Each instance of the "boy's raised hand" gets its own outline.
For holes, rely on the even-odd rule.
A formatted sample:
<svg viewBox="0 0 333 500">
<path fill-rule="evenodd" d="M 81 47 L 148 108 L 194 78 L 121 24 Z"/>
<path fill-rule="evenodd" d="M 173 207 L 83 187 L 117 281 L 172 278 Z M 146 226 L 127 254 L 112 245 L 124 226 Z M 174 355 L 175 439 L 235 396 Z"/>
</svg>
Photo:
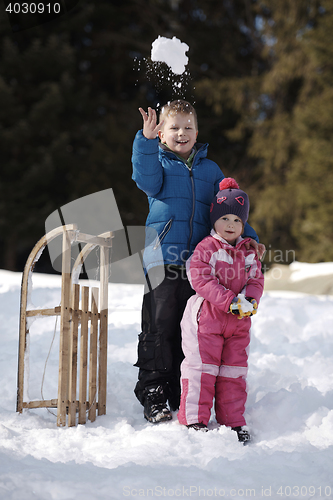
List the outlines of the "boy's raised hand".
<svg viewBox="0 0 333 500">
<path fill-rule="evenodd" d="M 163 124 L 163 121 L 158 124 L 157 123 L 157 115 L 155 110 L 149 107 L 148 108 L 148 115 L 142 108 L 138 108 L 143 118 L 143 135 L 148 139 L 154 139 L 158 136 L 158 132 L 161 128 Z"/>
<path fill-rule="evenodd" d="M 251 239 L 251 241 L 245 244 L 246 249 L 249 250 L 251 246 L 252 247 L 254 248 L 257 254 L 259 259 L 261 260 L 264 255 L 266 251 L 266 249 L 265 245 L 261 243 L 257 243 L 254 239 Z"/>
</svg>

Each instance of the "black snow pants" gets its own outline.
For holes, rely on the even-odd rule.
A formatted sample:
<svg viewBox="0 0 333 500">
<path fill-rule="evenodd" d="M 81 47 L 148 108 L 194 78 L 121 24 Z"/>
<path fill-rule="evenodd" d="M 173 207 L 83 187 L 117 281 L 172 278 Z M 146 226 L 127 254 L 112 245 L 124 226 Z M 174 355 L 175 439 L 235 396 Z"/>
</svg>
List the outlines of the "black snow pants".
<svg viewBox="0 0 333 500">
<path fill-rule="evenodd" d="M 149 292 L 144 295 L 142 309 L 142 331 L 139 335 L 138 352 L 138 359 L 135 366 L 139 367 L 138 381 L 134 391 L 141 404 L 144 405 L 145 389 L 161 385 L 172 411 L 178 409 L 180 401 L 180 366 L 184 357 L 181 346 L 181 331 L 180 324 L 187 301 L 195 292 L 191 287 L 187 278 L 185 267 L 165 266 L 165 278 L 157 287 L 151 286 Z"/>
</svg>

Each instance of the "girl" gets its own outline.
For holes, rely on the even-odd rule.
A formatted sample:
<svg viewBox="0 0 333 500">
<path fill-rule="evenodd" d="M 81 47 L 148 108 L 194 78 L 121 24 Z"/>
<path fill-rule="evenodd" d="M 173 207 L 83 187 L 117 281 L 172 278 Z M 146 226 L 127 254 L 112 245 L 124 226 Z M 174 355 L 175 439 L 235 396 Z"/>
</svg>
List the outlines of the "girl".
<svg viewBox="0 0 333 500">
<path fill-rule="evenodd" d="M 185 358 L 181 366 L 181 381 L 182 389 L 180 409 L 178 415 L 179 422 L 195 429 L 207 430 L 214 396 L 217 422 L 230 427 L 237 432 L 239 441 L 245 443 L 249 441 L 250 437 L 243 414 L 245 410 L 248 349 L 250 338 L 251 315 L 255 314 L 263 291 L 263 276 L 261 272 L 261 265 L 254 249 L 247 250 L 246 245 L 248 240 L 241 237 L 249 212 L 249 202 L 247 194 L 241 190 L 234 179 L 226 178 L 220 184 L 220 190 L 214 198 L 210 209 L 211 233 L 199 243 L 187 264 L 189 281 L 196 292 L 188 301 L 181 324 L 182 330 L 182 346 Z"/>
</svg>

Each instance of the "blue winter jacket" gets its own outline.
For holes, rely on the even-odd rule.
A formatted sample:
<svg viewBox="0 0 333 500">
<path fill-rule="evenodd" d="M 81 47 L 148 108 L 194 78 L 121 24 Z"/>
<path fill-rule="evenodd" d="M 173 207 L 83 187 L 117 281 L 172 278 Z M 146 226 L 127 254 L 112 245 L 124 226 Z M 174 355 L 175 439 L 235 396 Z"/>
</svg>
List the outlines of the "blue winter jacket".
<svg viewBox="0 0 333 500">
<path fill-rule="evenodd" d="M 146 269 L 163 264 L 183 265 L 199 242 L 210 233 L 211 228 L 209 211 L 212 199 L 219 190 L 219 184 L 224 176 L 217 164 L 207 158 L 208 144 L 196 144 L 197 149 L 190 169 L 182 159 L 159 143 L 159 139 L 145 139 L 141 129 L 135 136 L 132 155 L 133 173 L 132 178 L 140 189 L 148 195 L 149 212 L 146 222 L 146 228 L 154 228 L 154 239 L 147 232 L 144 264 Z M 247 224 L 245 228 L 244 236 L 253 238 L 258 241 L 255 231 Z"/>
</svg>

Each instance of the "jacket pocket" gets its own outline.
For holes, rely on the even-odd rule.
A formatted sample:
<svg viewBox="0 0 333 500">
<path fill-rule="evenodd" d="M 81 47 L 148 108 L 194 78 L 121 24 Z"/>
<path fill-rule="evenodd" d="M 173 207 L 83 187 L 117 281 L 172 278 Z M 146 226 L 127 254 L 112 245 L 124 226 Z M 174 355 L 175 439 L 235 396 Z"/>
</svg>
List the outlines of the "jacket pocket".
<svg viewBox="0 0 333 500">
<path fill-rule="evenodd" d="M 163 229 L 159 235 L 158 235 L 156 243 L 154 247 L 154 251 L 155 250 L 161 245 L 161 243 L 169 231 L 170 231 L 173 221 L 172 217 L 165 225 Z"/>
<path fill-rule="evenodd" d="M 138 367 L 145 370 L 165 370 L 163 362 L 161 344 L 161 338 L 160 334 L 145 333 L 143 332 L 139 334 L 138 353 L 138 359 L 134 366 Z"/>
</svg>

